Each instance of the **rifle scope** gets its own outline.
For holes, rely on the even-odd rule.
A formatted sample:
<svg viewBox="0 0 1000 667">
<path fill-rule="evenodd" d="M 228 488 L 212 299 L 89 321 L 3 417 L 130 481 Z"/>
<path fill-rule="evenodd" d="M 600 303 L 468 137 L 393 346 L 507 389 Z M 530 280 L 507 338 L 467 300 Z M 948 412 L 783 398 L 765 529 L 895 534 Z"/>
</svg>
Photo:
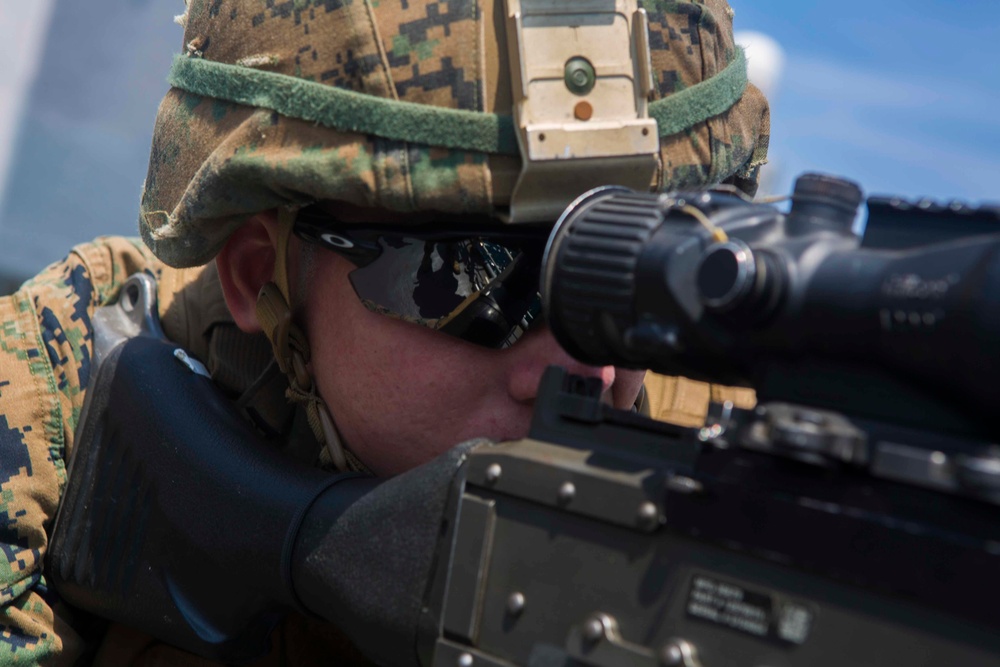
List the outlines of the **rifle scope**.
<svg viewBox="0 0 1000 667">
<path fill-rule="evenodd" d="M 960 431 L 978 421 L 996 434 L 990 410 L 1000 407 L 995 379 L 1000 376 L 1000 209 L 873 198 L 864 238 L 852 228 L 864 195 L 856 183 L 828 176 L 808 173 L 797 180 L 789 212 L 721 190 L 656 195 L 611 187 L 591 191 L 569 206 L 551 235 L 544 262 L 542 292 L 549 324 L 562 346 L 579 360 L 596 365 L 612 364 L 756 388 L 760 399 L 801 400 L 877 417 L 912 420 L 915 412 L 923 413 L 934 427 Z"/>
</svg>

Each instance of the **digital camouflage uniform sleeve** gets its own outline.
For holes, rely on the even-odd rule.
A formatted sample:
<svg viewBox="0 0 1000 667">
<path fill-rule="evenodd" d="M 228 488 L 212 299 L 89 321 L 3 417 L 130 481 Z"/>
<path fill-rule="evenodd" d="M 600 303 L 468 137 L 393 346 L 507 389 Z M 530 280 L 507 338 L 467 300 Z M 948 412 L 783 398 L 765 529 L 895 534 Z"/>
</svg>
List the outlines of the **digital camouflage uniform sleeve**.
<svg viewBox="0 0 1000 667">
<path fill-rule="evenodd" d="M 145 270 L 157 275 L 161 266 L 137 239 L 105 238 L 75 248 L 64 261 L 51 265 L 11 296 L 0 298 L 0 538 L 0 665 L 71 664 L 84 647 L 72 624 L 71 612 L 47 586 L 41 569 L 49 534 L 66 477 L 66 462 L 91 371 L 92 341 L 91 317 L 95 308 L 114 298 L 121 283 L 134 272 Z"/>
</svg>

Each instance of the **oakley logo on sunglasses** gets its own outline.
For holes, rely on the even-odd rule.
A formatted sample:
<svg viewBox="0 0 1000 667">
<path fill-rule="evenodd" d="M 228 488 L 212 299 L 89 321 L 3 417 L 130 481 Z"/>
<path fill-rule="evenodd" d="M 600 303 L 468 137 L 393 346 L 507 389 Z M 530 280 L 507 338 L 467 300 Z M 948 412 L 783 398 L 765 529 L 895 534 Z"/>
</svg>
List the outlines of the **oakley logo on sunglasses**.
<svg viewBox="0 0 1000 667">
<path fill-rule="evenodd" d="M 326 244 L 338 248 L 347 249 L 355 247 L 355 244 L 350 240 L 344 237 L 328 232 L 320 235 L 320 240 Z"/>
</svg>

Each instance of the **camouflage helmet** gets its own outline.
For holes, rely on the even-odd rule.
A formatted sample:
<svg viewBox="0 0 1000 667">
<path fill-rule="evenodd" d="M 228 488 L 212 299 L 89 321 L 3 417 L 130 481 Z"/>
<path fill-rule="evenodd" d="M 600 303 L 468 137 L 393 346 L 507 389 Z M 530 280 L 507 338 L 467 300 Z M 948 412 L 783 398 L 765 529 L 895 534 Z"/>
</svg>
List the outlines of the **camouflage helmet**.
<svg viewBox="0 0 1000 667">
<path fill-rule="evenodd" d="M 140 232 L 147 245 L 166 263 L 180 268 L 211 261 L 229 236 L 251 213 L 327 200 L 405 212 L 421 210 L 492 216 L 508 207 L 523 164 L 512 117 L 511 73 L 505 0 L 290 0 L 284 1 L 190 0 L 186 13 L 177 19 L 185 28 L 183 53 L 176 58 L 169 79 L 172 86 L 158 112 L 140 212 Z M 745 59 L 732 38 L 732 10 L 725 0 L 639 0 L 648 28 L 640 38 L 648 48 L 650 116 L 657 120 L 659 140 L 649 186 L 660 191 L 730 181 L 753 192 L 759 166 L 765 162 L 769 130 L 768 106 L 762 94 L 746 81 Z M 565 0 L 564 6 L 605 5 L 623 0 Z"/>
</svg>

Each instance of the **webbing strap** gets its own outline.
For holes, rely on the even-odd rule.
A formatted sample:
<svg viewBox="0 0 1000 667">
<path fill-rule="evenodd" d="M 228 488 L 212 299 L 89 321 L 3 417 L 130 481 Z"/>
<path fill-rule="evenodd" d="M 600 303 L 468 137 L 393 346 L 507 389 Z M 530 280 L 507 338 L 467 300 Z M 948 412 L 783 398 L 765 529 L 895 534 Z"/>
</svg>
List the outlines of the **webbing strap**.
<svg viewBox="0 0 1000 667">
<path fill-rule="evenodd" d="M 368 470 L 360 460 L 346 450 L 328 408 L 320 395 L 309 368 L 310 348 L 305 333 L 293 322 L 291 293 L 288 275 L 288 248 L 297 213 L 295 209 L 279 208 L 278 213 L 275 263 L 273 281 L 263 286 L 258 296 L 256 307 L 258 322 L 270 342 L 280 370 L 287 375 L 288 383 L 286 395 L 290 402 L 304 405 L 308 424 L 318 442 L 324 445 L 331 463 L 339 470 Z"/>
<path fill-rule="evenodd" d="M 363 133 L 399 141 L 495 154 L 519 155 L 513 117 L 505 115 L 438 107 L 378 97 L 277 73 L 192 57 L 177 55 L 167 80 L 170 85 L 190 93 L 277 112 L 287 117 L 304 120 L 342 131 Z M 684 131 L 726 111 L 740 99 L 747 85 L 746 58 L 739 47 L 732 62 L 715 76 L 649 105 L 649 114 L 658 122 L 660 138 Z"/>
<path fill-rule="evenodd" d="M 387 139 L 489 153 L 519 155 L 512 117 L 405 102 L 378 97 L 277 73 L 179 55 L 175 57 L 168 81 L 171 86 L 191 93 L 278 112 L 284 116 L 308 121 L 339 130 L 374 135 Z"/>
<path fill-rule="evenodd" d="M 294 225 L 299 209 L 282 207 L 277 211 L 278 223 L 275 256 L 274 278 L 284 298 L 290 306 L 294 305 L 290 291 L 288 273 L 288 245 L 294 229 Z"/>
<path fill-rule="evenodd" d="M 700 123 L 723 113 L 732 107 L 742 96 L 748 84 L 747 65 L 745 53 L 742 47 L 737 47 L 735 56 L 726 68 L 712 77 L 650 104 L 649 109 L 650 117 L 657 121 L 659 137 L 665 137 L 685 131 Z"/>
</svg>

